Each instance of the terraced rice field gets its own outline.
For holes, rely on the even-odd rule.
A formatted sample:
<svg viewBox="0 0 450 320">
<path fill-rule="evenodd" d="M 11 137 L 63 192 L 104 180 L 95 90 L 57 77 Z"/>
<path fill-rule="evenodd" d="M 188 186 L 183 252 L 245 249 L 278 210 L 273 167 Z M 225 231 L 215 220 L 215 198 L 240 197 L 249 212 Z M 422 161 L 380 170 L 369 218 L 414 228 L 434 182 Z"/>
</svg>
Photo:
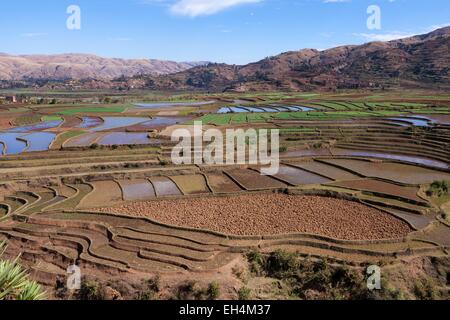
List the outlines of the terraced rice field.
<svg viewBox="0 0 450 320">
<path fill-rule="evenodd" d="M 364 176 L 385 179 L 402 183 L 416 185 L 431 183 L 434 181 L 445 180 L 450 180 L 450 175 L 449 173 L 408 165 L 397 163 L 382 162 L 345 159 L 332 159 L 328 160 L 324 160 L 325 163 L 348 169 Z"/>
<path fill-rule="evenodd" d="M 93 188 L 93 191 L 86 196 L 82 201 L 80 207 L 85 207 L 90 208 L 95 207 L 102 206 L 106 203 L 110 203 L 112 204 L 120 202 L 123 200 L 122 192 L 120 187 L 118 183 L 114 181 L 98 181 L 90 182 L 90 184 Z M 66 197 L 71 197 L 75 194 L 70 194 Z"/>
<path fill-rule="evenodd" d="M 287 186 L 284 183 L 270 178 L 262 175 L 258 172 L 250 169 L 236 169 L 230 170 L 225 171 L 227 175 L 235 181 L 241 186 L 248 190 L 252 190 L 276 188 L 282 188 Z"/>
<path fill-rule="evenodd" d="M 405 102 L 360 95 L 352 99 L 347 95 L 337 98 L 313 94 L 262 94 L 256 96 L 212 95 L 200 101 L 214 99 L 214 103 L 187 107 L 173 104 L 137 108 L 131 105 L 61 105 L 27 108 L 12 116 L 9 111 L 0 110 L 0 119 L 6 111 L 9 125 L 1 123 L 0 144 L 3 154 L 0 158 L 0 238 L 8 241 L 8 256 L 22 254 L 24 263 L 39 280 L 53 287 L 58 277 L 64 276 L 67 265 L 77 261 L 87 274 L 150 277 L 156 273 L 174 277 L 226 273 L 251 250 L 270 252 L 279 248 L 319 258 L 325 256 L 341 261 L 364 264 L 385 259 L 392 263 L 424 256 L 446 256 L 450 247 L 450 228 L 443 218 L 448 211 L 448 197 L 428 196 L 429 183 L 450 180 L 450 125 L 447 118 L 450 110 L 441 100 Z M 180 123 L 201 119 L 206 127 L 222 130 L 230 128 L 280 129 L 281 170 L 273 176 L 261 176 L 260 166 L 173 165 L 169 159 L 173 145 L 169 134 L 178 128 L 192 128 Z M 234 113 L 216 114 L 222 107 Z"/>
<path fill-rule="evenodd" d="M 141 179 L 142 180 L 119 180 L 118 182 L 122 190 L 124 200 L 130 201 L 143 200 L 147 200 L 155 197 L 156 196 L 154 188 L 150 181 Z"/>
<path fill-rule="evenodd" d="M 175 182 L 182 192 L 187 195 L 192 194 L 206 194 L 210 192 L 208 186 L 207 186 L 205 177 L 201 175 L 182 175 L 180 176 L 171 176 L 171 180 Z"/>
</svg>

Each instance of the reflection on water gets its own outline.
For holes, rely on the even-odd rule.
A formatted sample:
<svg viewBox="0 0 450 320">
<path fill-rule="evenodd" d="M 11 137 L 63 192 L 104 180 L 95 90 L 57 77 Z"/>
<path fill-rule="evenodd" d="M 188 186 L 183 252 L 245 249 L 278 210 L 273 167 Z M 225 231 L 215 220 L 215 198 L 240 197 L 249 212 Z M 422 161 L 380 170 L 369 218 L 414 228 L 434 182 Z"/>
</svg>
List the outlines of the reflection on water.
<svg viewBox="0 0 450 320">
<path fill-rule="evenodd" d="M 145 109 L 162 108 L 167 107 L 188 106 L 201 106 L 215 103 L 217 101 L 203 101 L 201 102 L 172 102 L 152 103 L 142 103 L 134 104 L 136 107 Z"/>
<path fill-rule="evenodd" d="M 103 117 L 104 123 L 99 126 L 92 128 L 91 131 L 96 132 L 115 129 L 120 128 L 131 126 L 148 121 L 149 119 L 150 118 L 142 117 Z"/>
<path fill-rule="evenodd" d="M 389 118 L 389 120 L 399 121 L 411 124 L 412 125 L 419 127 L 428 127 L 429 125 L 429 121 L 428 119 L 424 119 L 407 117 L 395 117 L 393 118 Z M 408 126 L 408 124 L 404 124 L 407 126 Z"/>
<path fill-rule="evenodd" d="M 312 108 L 301 106 L 266 106 L 258 107 L 237 106 L 233 107 L 224 107 L 218 110 L 218 114 L 237 113 L 268 113 L 289 112 L 306 112 L 315 110 Z"/>
<path fill-rule="evenodd" d="M 110 133 L 100 138 L 97 143 L 100 145 L 127 145 L 148 144 L 151 142 L 149 138 L 147 133 L 134 133 L 118 132 Z"/>
<path fill-rule="evenodd" d="M 38 131 L 50 129 L 58 127 L 64 121 L 60 120 L 56 120 L 54 121 L 46 121 L 31 125 L 19 127 L 17 127 L 7 130 L 7 132 L 23 133 L 27 133 L 33 131 Z"/>
<path fill-rule="evenodd" d="M 35 132 L 33 133 L 21 136 L 21 138 L 27 140 L 29 145 L 27 149 L 24 151 L 28 152 L 39 151 L 44 151 L 48 150 L 50 145 L 54 139 L 55 139 L 56 135 L 55 133 L 45 132 Z"/>
<path fill-rule="evenodd" d="M 101 118 L 97 117 L 82 117 L 82 123 L 79 125 L 75 127 L 78 128 L 83 129 L 87 128 L 90 128 L 101 125 L 103 122 L 103 120 Z"/>
<path fill-rule="evenodd" d="M 24 134 L 18 133 L 0 133 L 0 141 L 4 142 L 5 148 L 3 151 L 3 154 L 8 155 L 18 154 L 22 152 L 27 146 L 25 141 L 19 140 L 17 138 Z"/>
<path fill-rule="evenodd" d="M 361 157 L 379 158 L 382 159 L 395 160 L 407 162 L 414 164 L 424 165 L 426 166 L 444 169 L 449 169 L 450 165 L 444 162 L 420 157 L 404 155 L 399 155 L 387 153 L 383 153 L 366 151 L 359 151 L 345 150 L 343 149 L 338 151 L 333 149 L 333 155 L 339 155 Z"/>
</svg>

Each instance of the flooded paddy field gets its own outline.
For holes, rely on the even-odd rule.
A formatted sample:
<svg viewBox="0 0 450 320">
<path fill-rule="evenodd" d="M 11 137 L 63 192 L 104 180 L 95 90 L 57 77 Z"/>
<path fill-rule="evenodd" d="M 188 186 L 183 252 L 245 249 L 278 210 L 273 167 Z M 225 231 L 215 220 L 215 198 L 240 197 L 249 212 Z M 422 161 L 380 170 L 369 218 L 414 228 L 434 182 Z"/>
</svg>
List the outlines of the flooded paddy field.
<svg viewBox="0 0 450 320">
<path fill-rule="evenodd" d="M 150 181 L 145 179 L 138 179 L 136 180 L 119 180 L 118 182 L 122 190 L 124 200 L 129 201 L 143 200 L 147 200 L 155 197 L 156 195 L 154 188 Z"/>
<path fill-rule="evenodd" d="M 166 177 L 153 177 L 149 179 L 154 187 L 156 195 L 164 197 L 165 196 L 175 196 L 180 195 L 182 194 L 180 190 L 177 186 L 173 181 Z"/>
<path fill-rule="evenodd" d="M 287 182 L 293 185 L 302 185 L 321 184 L 326 183 L 331 181 L 331 180 L 317 174 L 312 173 L 301 169 L 289 166 L 282 166 L 279 168 L 279 172 L 275 177 Z"/>
<path fill-rule="evenodd" d="M 138 145 L 149 144 L 151 141 L 147 133 L 140 133 L 118 132 L 109 133 L 102 136 L 97 140 L 97 144 L 102 145 L 110 146 L 115 145 Z"/>
<path fill-rule="evenodd" d="M 87 129 L 91 128 L 98 127 L 104 122 L 102 118 L 100 117 L 92 117 L 84 116 L 86 117 L 81 117 L 82 122 L 81 123 L 76 125 L 75 128 L 82 129 Z"/>
<path fill-rule="evenodd" d="M 371 158 L 375 158 L 391 160 L 396 160 L 404 162 L 432 167 L 443 169 L 447 169 L 450 168 L 450 164 L 445 162 L 417 156 L 404 155 L 380 152 L 362 151 L 355 150 L 337 149 L 332 150 L 333 155 L 338 156 L 364 157 Z"/>
<path fill-rule="evenodd" d="M 328 159 L 323 161 L 326 163 L 347 169 L 358 173 L 367 177 L 373 177 L 395 181 L 402 183 L 416 185 L 431 183 L 434 181 L 450 180 L 450 173 L 443 172 L 405 164 L 385 162 L 380 162 L 346 159 Z"/>
<path fill-rule="evenodd" d="M 137 103 L 133 104 L 138 108 L 145 109 L 157 109 L 161 108 L 180 107 L 189 107 L 202 106 L 212 104 L 213 104 L 217 101 L 212 100 L 211 101 L 191 102 L 169 102 L 147 103 Z"/>
<path fill-rule="evenodd" d="M 90 127 L 90 131 L 95 132 L 105 131 L 128 127 L 148 121 L 149 121 L 149 118 L 141 117 L 102 117 L 103 121 L 101 125 L 91 128 Z"/>
<path fill-rule="evenodd" d="M 302 112 L 313 111 L 314 109 L 309 107 L 301 106 L 267 106 L 261 107 L 237 106 L 232 107 L 224 107 L 218 110 L 218 114 L 239 113 L 266 113 L 289 112 Z"/>
</svg>

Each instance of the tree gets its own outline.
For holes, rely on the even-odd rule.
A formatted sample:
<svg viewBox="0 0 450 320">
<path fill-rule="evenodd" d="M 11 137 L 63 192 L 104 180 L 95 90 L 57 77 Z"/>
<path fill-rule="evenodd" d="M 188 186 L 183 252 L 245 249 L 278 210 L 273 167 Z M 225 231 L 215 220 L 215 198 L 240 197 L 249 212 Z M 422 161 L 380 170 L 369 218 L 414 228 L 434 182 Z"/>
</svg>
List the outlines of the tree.
<svg viewBox="0 0 450 320">
<path fill-rule="evenodd" d="M 29 280 L 29 277 L 26 271 L 18 263 L 19 257 L 12 261 L 4 260 L 0 259 L 0 301 L 3 300 L 41 300 L 45 299 L 45 293 L 42 291 L 41 286 L 34 281 Z M 0 245 L 0 258 L 2 256 L 6 249 L 5 243 L 3 241 Z"/>
</svg>

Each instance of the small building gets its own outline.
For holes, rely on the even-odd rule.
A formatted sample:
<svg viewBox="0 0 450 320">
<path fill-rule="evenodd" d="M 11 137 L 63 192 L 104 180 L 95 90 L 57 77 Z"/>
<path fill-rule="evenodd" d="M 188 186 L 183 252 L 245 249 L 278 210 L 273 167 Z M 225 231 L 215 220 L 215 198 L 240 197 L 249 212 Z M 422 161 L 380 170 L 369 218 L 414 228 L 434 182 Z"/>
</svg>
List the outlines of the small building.
<svg viewBox="0 0 450 320">
<path fill-rule="evenodd" d="M 6 101 L 10 103 L 17 103 L 17 98 L 14 94 L 13 96 L 6 96 Z"/>
</svg>

